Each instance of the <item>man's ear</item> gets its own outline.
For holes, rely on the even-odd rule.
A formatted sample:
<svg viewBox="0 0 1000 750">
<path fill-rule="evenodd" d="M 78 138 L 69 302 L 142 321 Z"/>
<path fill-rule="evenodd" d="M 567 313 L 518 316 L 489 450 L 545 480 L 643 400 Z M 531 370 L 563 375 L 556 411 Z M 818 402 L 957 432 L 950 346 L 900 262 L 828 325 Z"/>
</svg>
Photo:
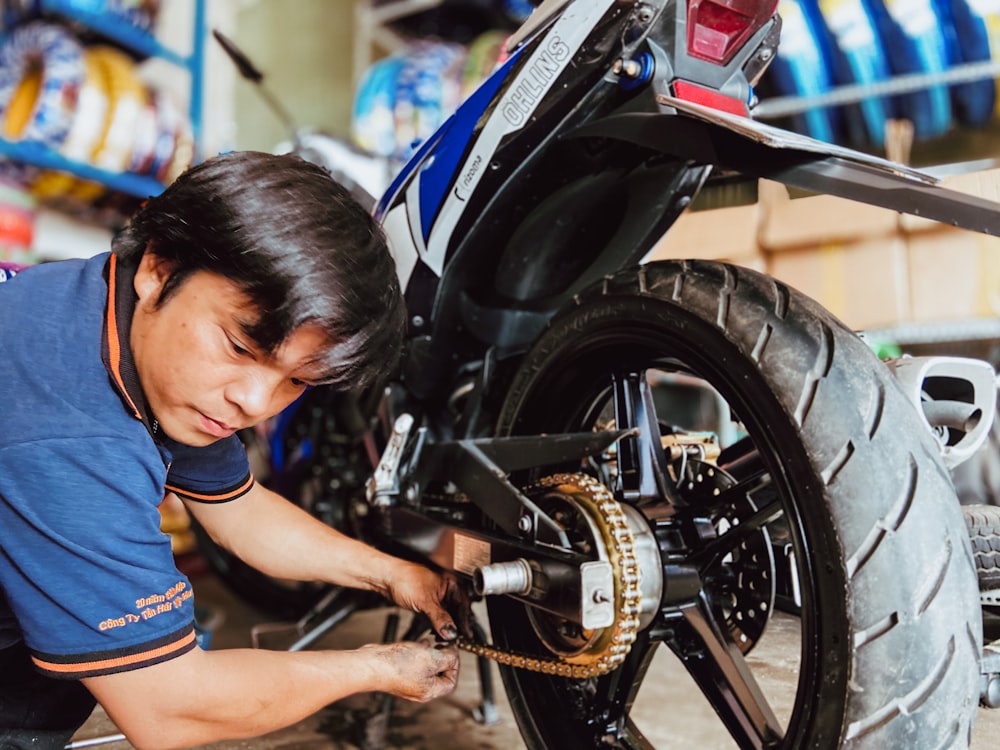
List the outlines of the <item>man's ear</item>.
<svg viewBox="0 0 1000 750">
<path fill-rule="evenodd" d="M 163 288 L 170 276 L 174 268 L 174 263 L 159 256 L 147 249 L 141 259 L 134 277 L 134 288 L 139 300 L 155 305 Z"/>
</svg>

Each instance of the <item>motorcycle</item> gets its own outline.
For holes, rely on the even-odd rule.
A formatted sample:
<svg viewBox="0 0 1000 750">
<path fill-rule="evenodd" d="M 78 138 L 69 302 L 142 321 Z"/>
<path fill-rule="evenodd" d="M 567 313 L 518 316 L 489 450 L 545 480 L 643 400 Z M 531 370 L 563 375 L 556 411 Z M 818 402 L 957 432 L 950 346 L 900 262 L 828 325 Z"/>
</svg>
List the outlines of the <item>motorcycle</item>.
<svg viewBox="0 0 1000 750">
<path fill-rule="evenodd" d="M 719 261 L 641 262 L 704 187 L 733 180 L 766 178 L 995 234 L 1000 233 L 1000 205 L 944 189 L 919 171 L 753 122 L 753 87 L 775 55 L 781 27 L 773 0 L 544 0 L 507 42 L 508 58 L 415 153 L 374 208 L 395 256 L 410 318 L 405 360 L 385 390 L 356 394 L 315 387 L 267 426 L 243 437 L 260 462 L 257 477 L 324 521 L 388 551 L 458 574 L 485 603 L 492 640 L 463 640 L 462 647 L 497 663 L 514 716 L 528 748 L 647 748 L 671 743 L 643 717 L 671 710 L 643 698 L 663 674 L 657 652 L 674 653 L 739 748 L 966 747 L 984 685 L 979 592 L 971 545 L 947 470 L 983 444 L 994 412 L 995 384 L 989 365 L 955 358 L 915 358 L 886 363 L 828 311 L 777 279 Z M 202 537 L 202 554 L 231 586 L 277 615 L 311 623 L 296 649 L 374 601 L 353 591 L 267 579 Z M 764 666 L 784 672 L 787 689 L 775 687 Z"/>
</svg>

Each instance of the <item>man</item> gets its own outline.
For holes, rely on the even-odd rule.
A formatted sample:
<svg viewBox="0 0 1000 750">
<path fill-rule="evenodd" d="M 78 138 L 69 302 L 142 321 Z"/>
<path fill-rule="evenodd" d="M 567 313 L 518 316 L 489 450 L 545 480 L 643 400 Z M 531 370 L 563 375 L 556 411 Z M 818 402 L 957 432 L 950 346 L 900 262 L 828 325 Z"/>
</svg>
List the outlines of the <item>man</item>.
<svg viewBox="0 0 1000 750">
<path fill-rule="evenodd" d="M 320 523 L 253 480 L 236 432 L 277 414 L 311 385 L 364 386 L 392 368 L 401 346 L 404 312 L 392 260 L 378 226 L 324 171 L 295 157 L 243 152 L 216 157 L 190 170 L 143 207 L 114 241 L 112 255 L 31 267 L 0 286 L 0 642 L 0 748 L 61 748 L 89 714 L 96 698 L 134 746 L 143 748 L 182 747 L 261 734 L 293 723 L 337 699 L 362 691 L 380 691 L 422 702 L 452 691 L 459 671 L 457 649 L 410 643 L 368 646 L 354 651 L 273 652 L 252 650 L 203 651 L 194 644 L 192 586 L 174 565 L 168 538 L 159 531 L 158 504 L 172 491 L 219 544 L 270 575 L 377 590 L 403 607 L 424 612 L 442 637 L 454 639 L 457 627 L 445 608 L 463 601 L 455 581 L 372 549 Z"/>
</svg>

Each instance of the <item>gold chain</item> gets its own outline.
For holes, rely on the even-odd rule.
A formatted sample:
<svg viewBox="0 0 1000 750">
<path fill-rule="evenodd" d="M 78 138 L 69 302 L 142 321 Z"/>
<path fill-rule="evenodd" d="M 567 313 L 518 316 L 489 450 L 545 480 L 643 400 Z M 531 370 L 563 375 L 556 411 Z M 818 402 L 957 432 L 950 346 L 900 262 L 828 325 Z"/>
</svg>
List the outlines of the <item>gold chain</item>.
<svg viewBox="0 0 1000 750">
<path fill-rule="evenodd" d="M 575 679 L 583 679 L 600 676 L 616 669 L 626 658 L 637 635 L 641 600 L 639 566 L 635 553 L 633 536 L 624 513 L 610 491 L 600 482 L 584 474 L 557 474 L 543 478 L 538 484 L 538 488 L 562 488 L 589 511 L 600 528 L 615 581 L 615 621 L 595 643 L 592 649 L 567 659 L 532 656 L 515 653 L 460 637 L 456 643 L 459 647 L 476 655 L 488 658 L 506 666 Z"/>
</svg>

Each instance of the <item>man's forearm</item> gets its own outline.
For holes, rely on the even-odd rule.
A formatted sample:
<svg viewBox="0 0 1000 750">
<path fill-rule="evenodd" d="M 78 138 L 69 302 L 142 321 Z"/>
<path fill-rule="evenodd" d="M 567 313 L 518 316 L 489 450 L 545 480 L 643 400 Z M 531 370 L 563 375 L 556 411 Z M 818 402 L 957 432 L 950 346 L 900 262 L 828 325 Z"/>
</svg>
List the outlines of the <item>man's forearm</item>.
<svg viewBox="0 0 1000 750">
<path fill-rule="evenodd" d="M 192 510 L 205 528 L 219 543 L 248 564 L 274 577 L 298 580 L 313 580 L 376 591 L 404 608 L 425 613 L 438 633 L 451 639 L 456 631 L 453 616 L 444 608 L 445 604 L 459 611 L 466 611 L 467 603 L 457 583 L 433 572 L 429 568 L 385 554 L 322 523 L 298 507 L 263 487 L 255 487 L 247 496 L 232 504 L 208 508 L 192 506 Z"/>
<path fill-rule="evenodd" d="M 401 561 L 378 551 L 323 524 L 298 507 L 263 487 L 256 487 L 250 496 L 241 499 L 229 507 L 209 508 L 190 506 L 198 519 L 215 540 L 246 563 L 271 576 L 296 580 L 317 580 L 352 587 L 376 590 L 385 593 L 385 587 Z"/>
<path fill-rule="evenodd" d="M 459 655 L 456 647 L 440 648 L 427 643 L 399 642 L 364 646 L 350 651 L 284 652 L 242 649 L 207 652 L 195 649 L 169 661 L 150 667 L 83 680 L 87 686 L 133 745 L 142 750 L 162 750 L 200 745 L 214 741 L 258 736 L 292 724 L 335 701 L 360 692 L 383 691 L 404 699 L 425 702 L 452 692 L 458 679 Z"/>
<path fill-rule="evenodd" d="M 203 652 L 197 649 L 177 659 L 140 670 L 85 680 L 86 684 L 131 743 L 138 748 L 162 749 L 194 746 L 220 740 L 258 736 L 289 725 L 342 698 L 382 687 L 382 682 L 365 650 L 345 651 L 276 652 L 246 649 Z"/>
</svg>

